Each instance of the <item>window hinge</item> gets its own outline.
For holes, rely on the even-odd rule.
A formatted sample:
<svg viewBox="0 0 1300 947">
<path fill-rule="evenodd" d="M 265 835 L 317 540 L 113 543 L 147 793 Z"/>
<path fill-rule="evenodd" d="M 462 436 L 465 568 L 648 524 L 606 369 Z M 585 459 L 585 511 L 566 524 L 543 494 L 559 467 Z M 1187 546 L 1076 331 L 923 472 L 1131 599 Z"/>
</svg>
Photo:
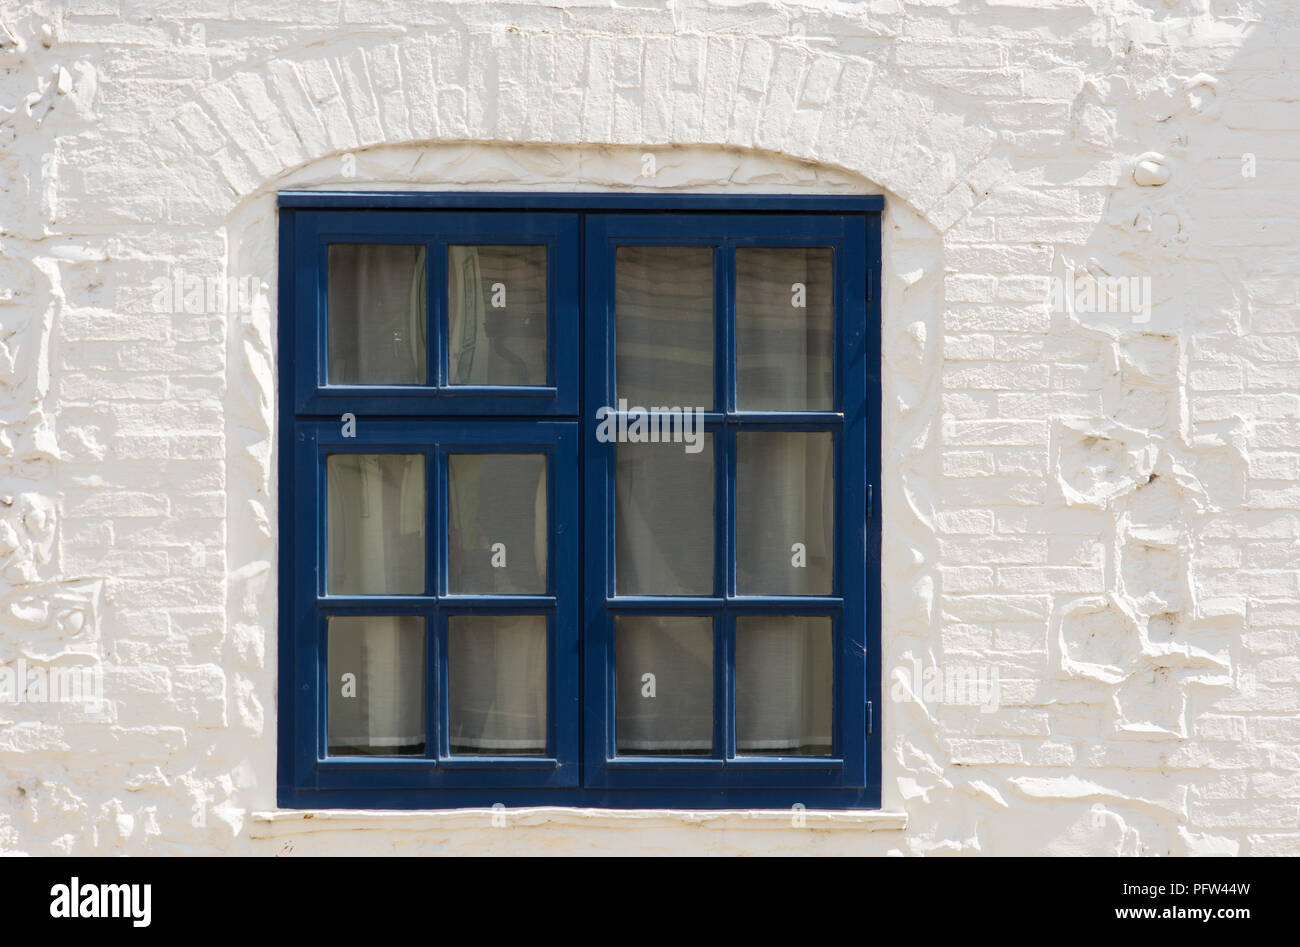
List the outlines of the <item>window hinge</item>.
<svg viewBox="0 0 1300 947">
<path fill-rule="evenodd" d="M 867 701 L 865 709 L 865 728 L 867 737 L 873 735 L 873 705 L 871 701 Z"/>
</svg>

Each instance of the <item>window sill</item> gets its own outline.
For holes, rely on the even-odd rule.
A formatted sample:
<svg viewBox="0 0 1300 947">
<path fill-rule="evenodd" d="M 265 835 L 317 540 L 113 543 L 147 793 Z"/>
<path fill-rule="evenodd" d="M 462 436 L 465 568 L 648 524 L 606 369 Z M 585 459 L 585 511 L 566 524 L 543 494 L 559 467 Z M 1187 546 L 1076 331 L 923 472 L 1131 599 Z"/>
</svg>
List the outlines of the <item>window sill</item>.
<svg viewBox="0 0 1300 947">
<path fill-rule="evenodd" d="M 253 812 L 250 821 L 250 838 L 275 839 L 291 834 L 362 831 L 410 831 L 485 828 L 493 825 L 493 817 L 511 827 L 568 827 L 645 828 L 692 825 L 721 829 L 768 829 L 845 830 L 864 832 L 901 832 L 907 828 L 907 813 L 870 810 L 756 810 L 606 809 L 559 807 L 536 807 L 500 810 L 491 808 L 400 811 L 341 809 L 317 810 L 272 810 Z M 795 824 L 796 815 L 801 817 L 802 825 Z"/>
</svg>

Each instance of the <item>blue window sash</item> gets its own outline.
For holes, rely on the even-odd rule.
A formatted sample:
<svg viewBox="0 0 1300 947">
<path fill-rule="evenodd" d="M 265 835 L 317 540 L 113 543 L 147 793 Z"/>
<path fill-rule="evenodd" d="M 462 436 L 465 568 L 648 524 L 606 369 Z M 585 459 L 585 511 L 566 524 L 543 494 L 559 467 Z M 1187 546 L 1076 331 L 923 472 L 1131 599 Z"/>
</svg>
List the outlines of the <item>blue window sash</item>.
<svg viewBox="0 0 1300 947">
<path fill-rule="evenodd" d="M 279 804 L 288 807 L 448 808 L 500 804 L 623 807 L 879 807 L 881 782 L 880 521 L 868 498 L 880 475 L 880 197 L 284 192 L 280 196 L 280 557 Z M 595 407 L 612 403 L 613 350 L 611 241 L 677 243 L 702 240 L 720 248 L 717 351 L 733 351 L 731 252 L 740 245 L 834 245 L 837 283 L 835 411 L 735 412 L 733 358 L 718 358 L 715 392 L 722 401 L 705 417 L 719 453 L 718 477 L 734 468 L 734 431 L 759 427 L 836 432 L 836 565 L 833 595 L 812 597 L 612 598 L 612 446 L 595 443 Z M 322 451 L 420 451 L 433 459 L 449 445 L 502 448 L 541 442 L 568 462 L 549 465 L 552 597 L 445 596 L 375 596 L 327 596 L 320 584 L 323 549 Z M 445 283 L 437 268 L 447 242 L 546 242 L 548 247 L 548 372 L 551 390 L 457 390 L 440 387 L 345 388 L 323 384 L 324 244 L 335 239 L 427 244 L 430 364 L 436 382 L 444 377 Z M 613 695 L 609 639 L 613 613 L 648 609 L 662 613 L 712 615 L 720 624 L 715 637 L 715 697 L 726 712 L 733 702 L 734 619 L 737 614 L 824 614 L 833 617 L 836 639 L 834 748 L 832 758 L 734 758 L 734 723 L 715 710 L 715 758 L 615 758 L 612 753 Z M 462 609 L 548 613 L 552 669 L 546 758 L 446 758 L 439 701 L 444 693 L 446 616 Z M 324 616 L 366 613 L 376 614 L 420 614 L 426 618 L 426 652 L 431 670 L 427 758 L 324 758 Z M 720 589 L 734 589 L 734 565 L 723 571 L 735 509 L 724 503 L 715 554 Z M 341 439 L 339 417 L 346 411 L 358 417 L 357 438 Z M 444 543 L 437 510 L 430 509 L 428 543 Z M 438 507 L 442 464 L 425 461 Z M 430 548 L 426 562 L 446 564 L 445 548 Z"/>
<path fill-rule="evenodd" d="M 578 780 L 578 587 L 576 569 L 562 565 L 578 560 L 577 431 L 573 421 L 433 421 L 409 419 L 360 419 L 354 437 L 346 437 L 338 420 L 301 420 L 295 423 L 295 551 L 292 588 L 295 593 L 294 693 L 294 781 L 297 786 L 324 789 L 358 788 L 379 782 L 391 788 L 575 787 Z M 547 755 L 538 757 L 449 755 L 447 725 L 447 618 L 456 614 L 541 614 L 547 617 L 548 641 Z M 547 456 L 548 548 L 547 593 L 536 595 L 450 595 L 447 586 L 446 524 L 449 520 L 446 457 L 459 453 L 539 453 Z M 327 619 L 336 615 L 414 615 L 426 620 L 426 751 L 423 757 L 329 757 L 326 753 L 325 696 L 331 683 L 325 679 Z M 424 595 L 335 595 L 327 591 L 326 461 L 329 456 L 348 453 L 421 454 L 426 460 L 426 585 Z"/>
<path fill-rule="evenodd" d="M 293 388 L 297 415 L 338 416 L 341 412 L 389 416 L 574 416 L 578 398 L 579 265 L 576 215 L 551 213 L 368 211 L 363 213 L 322 210 L 296 213 L 294 281 L 298 328 L 293 357 L 300 368 Z M 547 386 L 453 386 L 447 382 L 447 249 L 451 244 L 544 244 L 548 251 Z M 327 246 L 338 243 L 422 244 L 426 247 L 427 367 L 430 376 L 426 385 L 368 386 L 328 384 L 326 377 L 327 303 Z"/>
<path fill-rule="evenodd" d="M 587 727 L 584 736 L 585 784 L 613 788 L 653 786 L 733 789 L 761 783 L 776 788 L 865 788 L 867 776 L 865 723 L 867 631 L 865 583 L 846 578 L 846 571 L 866 561 L 866 479 L 858 473 L 867 469 L 865 412 L 866 220 L 851 216 L 591 215 L 584 220 L 587 321 L 584 340 L 584 467 L 585 567 L 584 677 Z M 715 367 L 714 404 L 705 415 L 705 429 L 714 432 L 715 470 L 714 594 L 710 596 L 621 596 L 616 593 L 614 461 L 617 445 L 598 441 L 593 420 L 598 407 L 617 405 L 615 371 L 617 318 L 614 309 L 615 250 L 624 245 L 706 245 L 714 248 L 715 353 Z M 833 434 L 835 449 L 835 569 L 831 596 L 738 596 L 736 589 L 735 508 L 736 432 L 755 429 L 825 431 Z M 735 344 L 735 249 L 754 246 L 832 248 L 835 285 L 835 366 L 832 410 L 791 412 L 737 411 Z M 710 758 L 617 756 L 615 752 L 614 616 L 636 612 L 670 615 L 712 616 L 714 623 L 714 740 Z M 738 615 L 824 615 L 832 618 L 834 649 L 834 731 L 831 757 L 737 757 L 735 726 L 735 620 Z"/>
</svg>

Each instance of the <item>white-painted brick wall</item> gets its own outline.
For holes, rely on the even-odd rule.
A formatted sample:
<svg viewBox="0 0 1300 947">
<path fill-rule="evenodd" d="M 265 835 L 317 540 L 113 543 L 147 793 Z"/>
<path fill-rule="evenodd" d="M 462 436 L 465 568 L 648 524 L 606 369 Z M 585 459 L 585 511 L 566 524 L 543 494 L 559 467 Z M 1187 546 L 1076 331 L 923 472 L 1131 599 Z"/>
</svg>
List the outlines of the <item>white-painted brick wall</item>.
<svg viewBox="0 0 1300 947">
<path fill-rule="evenodd" d="M 1300 110 L 1294 77 L 1300 30 L 1297 0 L 956 2 L 567 2 L 138 2 L 134 0 L 0 0 L 0 662 L 103 667 L 104 704 L 0 703 L 0 853 L 336 852 L 1300 853 Z M 275 190 L 285 187 L 628 189 L 885 194 L 884 649 L 885 816 L 809 815 L 803 828 L 782 815 L 544 812 L 512 814 L 504 831 L 485 813 L 317 816 L 275 813 Z M 181 275 L 255 279 L 251 311 L 155 312 L 153 280 Z M 1071 294 L 1068 308 L 1043 301 L 1070 273 L 1148 281 L 1150 306 L 1117 313 Z M 996 672 L 998 707 L 967 706 L 924 684 L 934 669 Z M 656 155 L 655 177 L 641 177 L 643 153 Z"/>
</svg>

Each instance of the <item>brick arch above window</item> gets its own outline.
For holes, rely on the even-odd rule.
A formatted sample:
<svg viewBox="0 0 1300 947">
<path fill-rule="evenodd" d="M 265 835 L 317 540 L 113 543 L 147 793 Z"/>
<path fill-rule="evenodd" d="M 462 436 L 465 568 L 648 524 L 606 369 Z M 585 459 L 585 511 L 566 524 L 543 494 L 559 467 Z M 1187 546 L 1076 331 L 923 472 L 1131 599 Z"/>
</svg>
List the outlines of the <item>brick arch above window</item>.
<svg viewBox="0 0 1300 947">
<path fill-rule="evenodd" d="M 454 31 L 387 36 L 279 51 L 275 57 L 193 90 L 187 101 L 161 120 L 150 144 L 178 192 L 192 195 L 184 214 L 223 216 L 242 200 L 276 185 L 284 176 L 323 158 L 356 155 L 374 147 L 424 143 L 476 143 L 655 148 L 704 145 L 761 150 L 858 174 L 902 200 L 942 232 L 961 219 L 1010 168 L 994 154 L 996 132 L 972 122 L 902 73 L 866 58 L 817 50 L 783 40 L 722 35 L 607 36 L 584 34 Z"/>
</svg>

